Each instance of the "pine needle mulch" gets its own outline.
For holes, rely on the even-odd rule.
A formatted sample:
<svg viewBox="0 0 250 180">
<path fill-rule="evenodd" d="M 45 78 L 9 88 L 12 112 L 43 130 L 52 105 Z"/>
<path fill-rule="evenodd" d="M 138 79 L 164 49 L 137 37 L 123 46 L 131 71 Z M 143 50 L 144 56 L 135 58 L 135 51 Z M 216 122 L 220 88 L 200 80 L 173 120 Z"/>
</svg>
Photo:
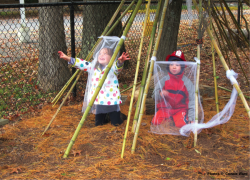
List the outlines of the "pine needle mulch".
<svg viewBox="0 0 250 180">
<path fill-rule="evenodd" d="M 0 140 L 0 178 L 3 179 L 214 179 L 249 179 L 249 120 L 246 112 L 239 98 L 238 99 L 234 114 L 228 123 L 210 129 L 204 130 L 198 135 L 198 144 L 194 149 L 193 144 L 193 136 L 187 137 L 167 135 L 157 135 L 149 132 L 152 115 L 144 115 L 138 138 L 135 154 L 130 153 L 133 140 L 133 134 L 129 133 L 127 140 L 126 148 L 124 159 L 120 159 L 124 132 L 126 125 L 126 120 L 122 125 L 115 127 L 109 124 L 96 127 L 94 125 L 94 115 L 89 115 L 79 134 L 68 158 L 64 159 L 62 157 L 82 116 L 81 109 L 82 103 L 64 106 L 44 136 L 40 135 L 55 113 L 58 106 L 52 109 L 51 105 L 47 105 L 33 115 L 28 115 L 21 120 L 12 124 L 6 125 L 0 129 L 1 133 Z M 204 100 L 205 121 L 208 121 L 216 113 L 214 100 L 203 98 Z M 129 106 L 127 101 L 121 108 L 122 113 L 127 114 Z M 227 103 L 227 99 L 220 99 L 220 107 L 222 108 Z M 226 91 L 219 90 L 220 95 L 229 95 Z"/>
</svg>

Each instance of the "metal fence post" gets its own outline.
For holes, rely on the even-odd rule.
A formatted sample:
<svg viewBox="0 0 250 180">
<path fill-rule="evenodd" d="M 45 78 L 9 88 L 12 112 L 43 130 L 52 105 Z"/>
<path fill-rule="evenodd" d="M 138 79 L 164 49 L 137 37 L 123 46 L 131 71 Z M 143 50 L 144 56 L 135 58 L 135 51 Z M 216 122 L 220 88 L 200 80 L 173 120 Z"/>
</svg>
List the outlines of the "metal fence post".
<svg viewBox="0 0 250 180">
<path fill-rule="evenodd" d="M 75 38 L 74 23 L 74 8 L 73 1 L 71 0 L 70 9 L 70 21 L 71 37 L 71 57 L 75 57 Z M 75 86 L 72 92 L 73 93 L 73 97 L 76 97 L 76 86 Z M 72 68 L 72 76 L 75 73 L 76 69 L 74 68 Z M 76 78 L 72 81 L 74 82 L 76 79 Z"/>
</svg>

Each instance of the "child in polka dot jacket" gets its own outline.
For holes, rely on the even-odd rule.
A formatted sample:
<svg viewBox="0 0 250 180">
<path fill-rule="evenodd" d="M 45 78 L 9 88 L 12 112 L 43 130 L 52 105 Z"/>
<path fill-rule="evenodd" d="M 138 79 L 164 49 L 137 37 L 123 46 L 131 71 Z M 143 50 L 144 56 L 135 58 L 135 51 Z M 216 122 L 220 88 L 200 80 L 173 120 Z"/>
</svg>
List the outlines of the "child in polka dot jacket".
<svg viewBox="0 0 250 180">
<path fill-rule="evenodd" d="M 106 124 L 105 120 L 106 114 L 109 114 L 111 122 L 111 124 L 116 126 L 122 124 L 122 121 L 120 117 L 120 111 L 119 104 L 121 104 L 121 97 L 119 89 L 118 79 L 117 76 L 121 71 L 123 67 L 124 61 L 129 60 L 129 55 L 126 53 L 122 53 L 122 54 L 113 65 L 110 70 L 106 79 L 98 95 L 97 96 L 92 108 L 92 111 L 95 115 L 95 126 Z M 65 60 L 74 67 L 84 71 L 88 71 L 88 81 L 89 87 L 85 92 L 85 99 L 87 104 L 90 101 L 97 87 L 111 58 L 113 53 L 112 49 L 105 47 L 98 51 L 97 60 L 93 66 L 92 62 L 88 62 L 82 59 L 77 58 L 73 58 L 66 55 L 61 51 L 58 51 L 60 58 Z M 84 105 L 83 110 L 84 112 Z M 86 96 L 87 93 L 87 98 Z"/>
</svg>

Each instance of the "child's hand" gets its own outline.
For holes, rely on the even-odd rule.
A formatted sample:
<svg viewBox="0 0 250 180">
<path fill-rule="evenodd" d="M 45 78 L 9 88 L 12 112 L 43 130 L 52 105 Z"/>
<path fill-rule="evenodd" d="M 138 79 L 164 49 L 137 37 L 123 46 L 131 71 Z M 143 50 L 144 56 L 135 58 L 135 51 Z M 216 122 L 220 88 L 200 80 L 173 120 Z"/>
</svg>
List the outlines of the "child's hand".
<svg viewBox="0 0 250 180">
<path fill-rule="evenodd" d="M 160 96 L 163 98 L 167 96 L 168 96 L 169 92 L 165 90 L 163 90 L 160 92 Z"/>
<path fill-rule="evenodd" d="M 70 61 L 70 57 L 64 54 L 62 51 L 58 51 L 58 53 L 60 57 L 61 58 L 69 62 Z"/>
<path fill-rule="evenodd" d="M 122 63 L 126 60 L 130 60 L 132 58 L 129 58 L 129 54 L 124 52 L 122 54 L 118 59 L 120 64 Z"/>
</svg>

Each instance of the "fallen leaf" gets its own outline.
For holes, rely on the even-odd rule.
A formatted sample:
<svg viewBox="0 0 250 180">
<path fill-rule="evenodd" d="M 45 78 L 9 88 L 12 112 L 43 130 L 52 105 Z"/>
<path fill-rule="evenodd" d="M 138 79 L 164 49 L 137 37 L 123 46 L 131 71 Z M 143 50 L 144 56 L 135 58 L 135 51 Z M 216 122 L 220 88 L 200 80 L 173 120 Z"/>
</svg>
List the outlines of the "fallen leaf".
<svg viewBox="0 0 250 180">
<path fill-rule="evenodd" d="M 10 169 L 13 170 L 9 173 L 13 174 L 11 173 L 15 173 L 19 174 L 17 173 L 22 172 L 22 170 L 18 167 L 19 168 L 14 168 Z"/>
<path fill-rule="evenodd" d="M 45 137 L 49 137 L 50 135 L 50 133 L 44 133 L 43 136 Z"/>
<path fill-rule="evenodd" d="M 78 150 L 74 151 L 74 149 L 72 155 L 73 153 L 74 157 L 78 154 L 79 155 L 81 155 L 81 151 L 83 150 Z"/>
</svg>

